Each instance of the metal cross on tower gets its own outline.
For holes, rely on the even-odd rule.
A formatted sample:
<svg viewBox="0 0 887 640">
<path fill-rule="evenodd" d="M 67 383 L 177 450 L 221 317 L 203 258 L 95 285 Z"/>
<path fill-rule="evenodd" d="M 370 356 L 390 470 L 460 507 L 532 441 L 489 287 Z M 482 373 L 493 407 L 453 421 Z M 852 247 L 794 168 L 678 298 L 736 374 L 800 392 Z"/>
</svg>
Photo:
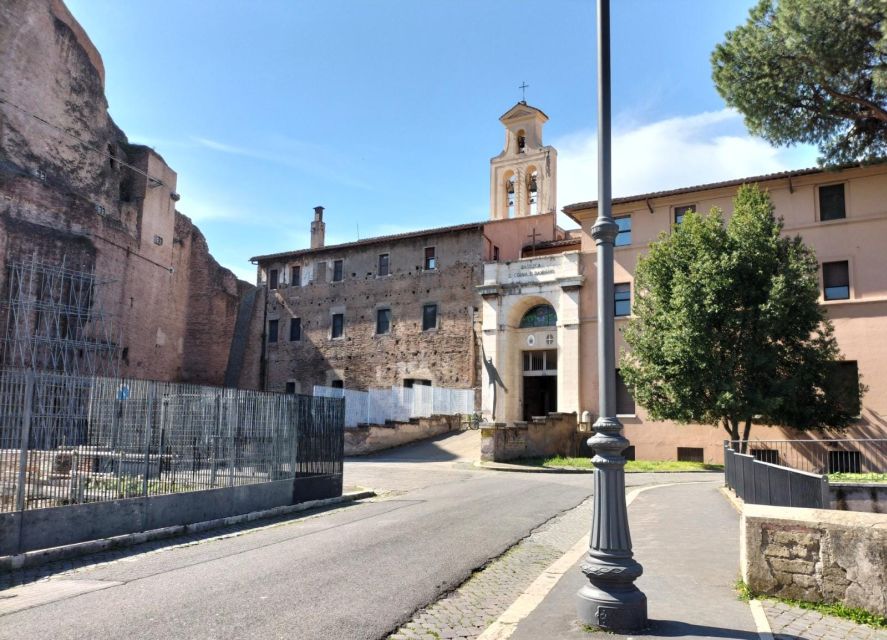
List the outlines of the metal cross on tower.
<svg viewBox="0 0 887 640">
<path fill-rule="evenodd" d="M 522 98 L 521 102 L 526 102 L 525 94 L 525 90 L 530 86 L 528 85 L 527 85 L 525 81 L 522 81 L 522 83 L 519 87 L 522 91 Z"/>
<path fill-rule="evenodd" d="M 532 233 L 526 236 L 531 239 L 532 245 L 533 258 L 535 257 L 537 237 L 540 235 L 537 231 L 535 227 L 532 228 Z"/>
</svg>

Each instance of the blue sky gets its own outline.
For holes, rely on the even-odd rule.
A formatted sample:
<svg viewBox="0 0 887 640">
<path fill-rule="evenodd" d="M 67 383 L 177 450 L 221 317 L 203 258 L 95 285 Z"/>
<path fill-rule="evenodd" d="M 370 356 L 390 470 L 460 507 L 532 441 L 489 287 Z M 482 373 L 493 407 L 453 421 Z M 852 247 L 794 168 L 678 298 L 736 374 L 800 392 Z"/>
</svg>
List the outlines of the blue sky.
<svg viewBox="0 0 887 640">
<path fill-rule="evenodd" d="M 307 247 L 314 205 L 326 206 L 327 243 L 488 218 L 490 158 L 500 152 L 505 137 L 498 117 L 520 99 L 520 82 L 528 83 L 527 101 L 549 115 L 544 138 L 559 151 L 558 207 L 595 197 L 595 3 L 590 0 L 397 0 L 312 2 L 291 0 L 66 0 L 104 58 L 110 113 L 132 141 L 153 146 L 179 174 L 180 211 L 192 217 L 204 232 L 215 258 L 245 279 L 254 280 L 250 256 Z M 776 149 L 747 135 L 740 116 L 727 110 L 711 83 L 709 55 L 726 31 L 745 21 L 752 0 L 616 0 L 612 1 L 614 149 L 614 196 L 813 165 L 817 154 L 810 148 Z"/>
</svg>

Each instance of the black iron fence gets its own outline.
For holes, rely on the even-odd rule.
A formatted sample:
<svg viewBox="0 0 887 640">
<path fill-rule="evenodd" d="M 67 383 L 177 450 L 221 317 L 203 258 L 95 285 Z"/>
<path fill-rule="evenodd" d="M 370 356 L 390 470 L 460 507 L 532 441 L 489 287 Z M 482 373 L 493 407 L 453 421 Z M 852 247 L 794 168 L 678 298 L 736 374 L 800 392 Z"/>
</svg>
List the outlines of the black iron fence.
<svg viewBox="0 0 887 640">
<path fill-rule="evenodd" d="M 0 513 L 244 485 L 313 476 L 342 476 L 344 405 L 343 399 L 278 394 L 151 381 L 91 377 L 8 370 L 0 371 Z"/>
<path fill-rule="evenodd" d="M 794 469 L 761 460 L 750 454 L 739 453 L 730 441 L 725 441 L 724 455 L 726 484 L 746 503 L 778 506 L 831 509 L 831 496 L 827 476 Z"/>
<path fill-rule="evenodd" d="M 748 442 L 747 453 L 760 461 L 818 474 L 849 473 L 887 473 L 887 439 L 806 439 L 804 440 L 758 440 Z M 730 444 L 735 450 L 739 450 L 739 441 L 734 441 Z"/>
</svg>

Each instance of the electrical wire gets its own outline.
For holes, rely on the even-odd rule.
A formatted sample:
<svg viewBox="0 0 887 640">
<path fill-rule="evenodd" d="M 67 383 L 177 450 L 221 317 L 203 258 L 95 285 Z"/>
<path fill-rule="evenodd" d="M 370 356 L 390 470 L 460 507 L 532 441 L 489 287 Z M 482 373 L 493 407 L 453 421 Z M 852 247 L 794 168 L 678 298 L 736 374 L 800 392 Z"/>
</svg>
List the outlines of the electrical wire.
<svg viewBox="0 0 887 640">
<path fill-rule="evenodd" d="M 0 104 L 5 104 L 45 125 L 50 127 L 76 140 L 89 149 L 124 166 L 141 175 L 157 186 L 166 186 L 163 181 L 152 176 L 139 168 L 124 162 L 112 154 L 106 152 L 92 145 L 76 135 L 59 126 L 54 124 L 16 104 L 11 102 L 5 98 L 0 97 Z M 97 238 L 159 267 L 170 273 L 174 273 L 174 267 L 166 266 L 151 259 L 128 247 L 116 243 L 96 234 L 86 233 Z M 93 202 L 83 194 L 75 193 L 89 203 Z"/>
<path fill-rule="evenodd" d="M 0 97 L 0 104 L 5 104 L 27 116 L 76 140 L 81 144 L 93 151 L 120 164 L 145 177 L 157 186 L 166 186 L 161 179 L 156 178 L 139 168 L 122 161 L 112 154 L 108 153 L 84 140 L 80 137 L 64 128 L 50 122 L 38 115 L 14 103 L 3 97 Z"/>
</svg>

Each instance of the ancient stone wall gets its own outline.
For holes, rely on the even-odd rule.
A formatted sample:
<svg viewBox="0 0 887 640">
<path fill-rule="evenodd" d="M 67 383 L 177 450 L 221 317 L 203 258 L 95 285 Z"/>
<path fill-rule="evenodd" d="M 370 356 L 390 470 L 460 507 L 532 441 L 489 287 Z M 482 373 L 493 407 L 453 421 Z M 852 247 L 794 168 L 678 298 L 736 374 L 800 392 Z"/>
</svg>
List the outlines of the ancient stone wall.
<svg viewBox="0 0 887 640">
<path fill-rule="evenodd" d="M 135 377 L 222 384 L 240 295 L 246 285 L 215 263 L 201 234 L 188 218 L 177 211 L 176 175 L 154 150 L 130 143 L 108 114 L 104 88 L 104 70 L 99 53 L 59 0 L 12 0 L 0 4 L 0 107 L 0 260 L 0 295 L 6 296 L 6 263 L 34 257 L 50 265 L 64 261 L 72 269 L 95 269 L 98 281 L 109 281 L 101 287 L 102 302 L 119 336 L 122 374 Z"/>
<path fill-rule="evenodd" d="M 841 603 L 887 616 L 887 515 L 826 510 L 744 505 L 741 532 L 741 566 L 744 579 L 753 592 L 812 602 Z"/>
<path fill-rule="evenodd" d="M 284 391 L 288 382 L 295 382 L 297 392 L 310 393 L 314 384 L 327 385 L 333 380 L 342 380 L 346 388 L 359 389 L 400 385 L 407 379 L 429 380 L 435 386 L 469 388 L 478 385 L 475 331 L 477 298 L 475 288 L 480 281 L 484 247 L 481 226 L 458 230 L 343 247 L 330 247 L 261 262 L 266 279 L 273 268 L 279 273 L 280 286 L 268 294 L 265 333 L 269 322 L 277 319 L 278 341 L 266 343 L 265 390 Z M 423 304 L 438 304 L 437 328 L 422 331 Z M 380 335 L 376 332 L 377 310 L 391 309 L 390 332 Z M 331 338 L 332 314 L 344 313 L 344 329 L 342 338 Z M 424 269 L 424 249 L 435 246 L 436 268 Z M 301 320 L 301 335 L 298 341 L 290 341 L 290 323 L 294 317 Z M 389 254 L 390 275 L 378 275 L 379 254 Z M 332 282 L 335 260 L 343 260 L 343 281 Z M 291 282 L 293 266 L 301 267 L 301 280 L 298 287 Z"/>
</svg>

